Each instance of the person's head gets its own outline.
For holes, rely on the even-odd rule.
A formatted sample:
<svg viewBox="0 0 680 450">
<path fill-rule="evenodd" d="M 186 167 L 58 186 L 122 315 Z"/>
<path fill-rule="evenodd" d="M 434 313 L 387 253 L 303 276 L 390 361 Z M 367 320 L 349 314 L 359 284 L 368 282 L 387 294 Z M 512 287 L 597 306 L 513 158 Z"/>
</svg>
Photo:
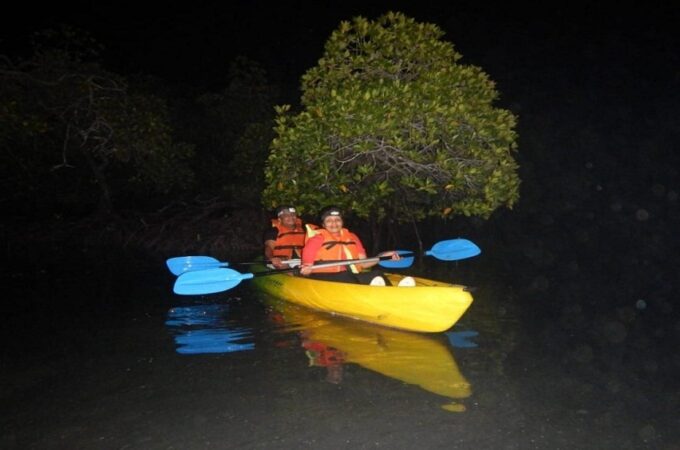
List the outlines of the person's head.
<svg viewBox="0 0 680 450">
<path fill-rule="evenodd" d="M 342 212 L 339 208 L 335 207 L 329 207 L 322 212 L 320 216 L 321 221 L 321 225 L 327 230 L 331 232 L 339 232 L 342 228 L 343 225 Z"/>
<path fill-rule="evenodd" d="M 283 225 L 290 228 L 294 228 L 296 222 L 297 216 L 297 212 L 295 208 L 291 206 L 279 206 L 275 211 L 278 219 Z"/>
</svg>

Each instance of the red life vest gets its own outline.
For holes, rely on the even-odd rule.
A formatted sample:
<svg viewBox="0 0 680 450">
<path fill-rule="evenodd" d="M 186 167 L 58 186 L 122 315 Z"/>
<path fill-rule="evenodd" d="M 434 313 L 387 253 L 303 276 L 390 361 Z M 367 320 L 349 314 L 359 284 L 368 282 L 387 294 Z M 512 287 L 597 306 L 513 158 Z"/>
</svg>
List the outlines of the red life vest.
<svg viewBox="0 0 680 450">
<path fill-rule="evenodd" d="M 359 239 L 355 234 L 342 227 L 339 237 L 334 236 L 324 228 L 313 229 L 307 226 L 307 239 L 319 234 L 323 236 L 324 242 L 315 256 L 315 263 L 320 263 L 324 261 L 340 261 L 354 259 L 359 259 L 359 255 L 357 245 Z M 320 269 L 315 269 L 313 273 L 335 273 L 347 270 L 347 266 L 336 266 Z M 350 265 L 351 272 L 358 273 L 359 269 L 353 265 Z"/>
<path fill-rule="evenodd" d="M 277 228 L 278 232 L 274 247 L 273 257 L 288 259 L 300 257 L 302 248 L 304 246 L 306 234 L 304 229 L 303 229 L 301 220 L 297 217 L 294 230 L 282 225 L 278 219 L 271 219 L 272 227 Z"/>
<path fill-rule="evenodd" d="M 321 366 L 325 367 L 330 366 L 340 365 L 345 361 L 345 356 L 343 352 L 333 347 L 328 346 L 320 342 L 310 341 L 304 341 L 302 345 L 306 352 L 305 352 L 310 361 L 310 366 Z"/>
</svg>

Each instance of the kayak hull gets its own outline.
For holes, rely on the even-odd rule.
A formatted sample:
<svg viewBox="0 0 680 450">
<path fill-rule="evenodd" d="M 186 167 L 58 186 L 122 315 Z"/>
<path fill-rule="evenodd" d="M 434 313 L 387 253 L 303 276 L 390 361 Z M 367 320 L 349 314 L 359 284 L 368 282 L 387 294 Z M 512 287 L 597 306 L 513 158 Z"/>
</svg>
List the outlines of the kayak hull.
<svg viewBox="0 0 680 450">
<path fill-rule="evenodd" d="M 448 330 L 461 318 L 474 299 L 465 286 L 457 285 L 415 277 L 416 287 L 398 287 L 398 282 L 404 276 L 396 274 L 386 274 L 393 286 L 374 286 L 324 281 L 286 274 L 256 276 L 252 281 L 255 288 L 272 296 L 316 310 L 360 320 L 388 327 L 419 332 L 442 332 Z"/>
</svg>

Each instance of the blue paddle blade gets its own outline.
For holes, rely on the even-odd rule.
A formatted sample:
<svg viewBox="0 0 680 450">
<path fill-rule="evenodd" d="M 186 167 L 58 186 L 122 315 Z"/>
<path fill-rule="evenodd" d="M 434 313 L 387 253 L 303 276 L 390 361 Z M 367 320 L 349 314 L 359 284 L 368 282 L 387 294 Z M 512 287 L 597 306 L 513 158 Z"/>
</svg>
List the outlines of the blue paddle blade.
<svg viewBox="0 0 680 450">
<path fill-rule="evenodd" d="M 171 273 L 175 275 L 179 275 L 186 272 L 194 270 L 201 270 L 226 266 L 228 266 L 228 263 L 224 263 L 214 258 L 207 256 L 185 256 L 181 257 L 173 257 L 166 260 L 166 264 Z"/>
<path fill-rule="evenodd" d="M 187 272 L 179 276 L 174 285 L 174 293 L 181 295 L 203 295 L 225 291 L 238 285 L 242 280 L 252 278 L 254 274 L 250 273 L 243 274 L 231 269 L 221 268 Z"/>
<path fill-rule="evenodd" d="M 255 343 L 239 343 L 234 341 L 242 339 L 247 335 L 248 331 L 237 330 L 219 329 L 213 330 L 209 329 L 188 331 L 183 335 L 176 336 L 175 341 L 178 345 L 177 352 L 181 354 L 223 353 L 247 350 L 251 350 L 255 348 Z"/>
<path fill-rule="evenodd" d="M 474 348 L 478 346 L 476 343 L 468 339 L 479 335 L 478 331 L 471 330 L 467 331 L 455 332 L 449 332 L 445 333 L 448 337 L 450 343 L 453 347 L 458 348 Z"/>
<path fill-rule="evenodd" d="M 424 252 L 428 256 L 433 256 L 438 259 L 449 261 L 465 259 L 479 255 L 481 253 L 481 249 L 474 243 L 466 239 L 451 239 L 453 240 L 440 241 L 433 246 L 431 250 Z"/>
<path fill-rule="evenodd" d="M 414 259 L 413 252 L 405 250 L 396 250 L 400 256 L 400 260 L 391 260 L 391 259 L 379 261 L 379 265 L 386 268 L 406 268 L 410 267 L 413 263 Z"/>
</svg>

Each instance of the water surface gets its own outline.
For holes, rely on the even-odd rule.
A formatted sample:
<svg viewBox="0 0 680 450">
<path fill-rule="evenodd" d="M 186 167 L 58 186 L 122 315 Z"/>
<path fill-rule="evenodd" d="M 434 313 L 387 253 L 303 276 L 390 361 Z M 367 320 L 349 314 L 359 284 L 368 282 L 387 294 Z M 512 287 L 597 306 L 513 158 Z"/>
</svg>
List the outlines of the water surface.
<svg viewBox="0 0 680 450">
<path fill-rule="evenodd" d="M 3 353 L 1 447 L 6 448 L 410 448 L 567 449 L 676 448 L 679 442 L 677 405 L 678 387 L 671 370 L 656 357 L 634 359 L 634 355 L 653 354 L 652 337 L 641 353 L 622 346 L 596 347 L 600 328 L 577 308 L 545 309 L 523 301 L 518 291 L 491 279 L 476 279 L 475 301 L 459 323 L 446 333 L 422 334 L 389 329 L 316 312 L 257 294 L 245 283 L 229 291 L 202 297 L 180 297 L 171 293 L 172 279 L 160 265 L 126 273 L 117 266 L 89 267 L 87 275 L 55 266 L 16 275 L 7 283 L 17 302 L 8 306 Z M 434 274 L 440 279 L 462 276 L 442 270 Z M 612 348 L 619 354 L 602 355 L 601 348 Z"/>
</svg>

